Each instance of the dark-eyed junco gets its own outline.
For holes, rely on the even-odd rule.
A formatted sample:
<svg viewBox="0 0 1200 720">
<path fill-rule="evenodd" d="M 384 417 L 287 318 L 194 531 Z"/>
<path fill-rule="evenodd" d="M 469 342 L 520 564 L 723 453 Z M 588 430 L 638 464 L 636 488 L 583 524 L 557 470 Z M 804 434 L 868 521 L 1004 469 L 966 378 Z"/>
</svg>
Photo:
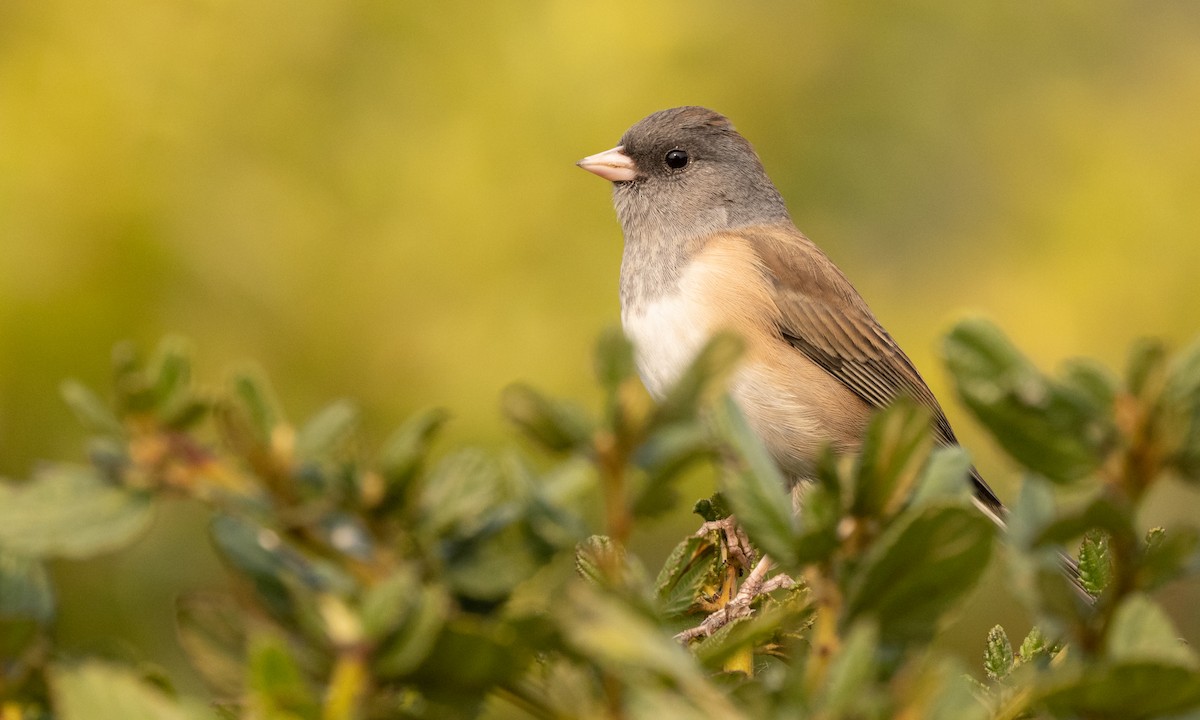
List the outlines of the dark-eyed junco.
<svg viewBox="0 0 1200 720">
<path fill-rule="evenodd" d="M 582 159 L 577 165 L 612 182 L 614 204 L 626 239 L 619 281 L 623 325 L 636 350 L 639 373 L 651 394 L 661 396 L 711 334 L 727 328 L 743 336 L 747 349 L 729 389 L 782 470 L 795 482 L 810 476 L 819 449 L 827 443 L 840 452 L 858 448 L 871 412 L 906 393 L 930 409 L 938 442 L 955 445 L 956 438 L 940 406 L 913 364 L 879 322 L 843 273 L 793 223 L 780 194 L 766 174 L 754 150 L 725 117 L 707 108 L 688 106 L 655 112 L 631 127 L 613 149 Z M 971 474 L 977 504 L 997 520 L 1003 511 L 1000 501 L 973 468 Z"/>
</svg>

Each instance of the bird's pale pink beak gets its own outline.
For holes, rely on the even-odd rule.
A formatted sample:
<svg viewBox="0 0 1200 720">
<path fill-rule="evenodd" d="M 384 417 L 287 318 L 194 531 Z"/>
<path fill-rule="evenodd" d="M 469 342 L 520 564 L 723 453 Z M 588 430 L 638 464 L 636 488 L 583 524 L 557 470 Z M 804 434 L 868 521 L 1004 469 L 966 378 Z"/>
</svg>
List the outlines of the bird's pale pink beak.
<svg viewBox="0 0 1200 720">
<path fill-rule="evenodd" d="M 636 167 L 633 160 L 623 150 L 623 146 L 618 146 L 607 151 L 586 157 L 577 163 L 579 167 L 612 182 L 623 182 L 632 181 L 636 176 Z"/>
</svg>

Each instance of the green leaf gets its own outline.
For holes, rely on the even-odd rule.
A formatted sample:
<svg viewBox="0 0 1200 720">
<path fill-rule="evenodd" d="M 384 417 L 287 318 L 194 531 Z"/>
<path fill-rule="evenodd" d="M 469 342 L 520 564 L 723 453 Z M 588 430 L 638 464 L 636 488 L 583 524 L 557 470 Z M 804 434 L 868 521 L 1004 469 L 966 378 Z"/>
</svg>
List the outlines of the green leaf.
<svg viewBox="0 0 1200 720">
<path fill-rule="evenodd" d="M 653 429 L 695 417 L 701 403 L 709 392 L 720 384 L 742 355 L 744 344 L 739 336 L 728 333 L 718 333 L 710 338 L 679 378 L 669 389 L 658 405 L 649 423 L 649 427 Z"/>
<path fill-rule="evenodd" d="M 929 411 L 909 398 L 900 398 L 874 416 L 868 425 L 855 472 L 855 490 L 851 508 L 852 515 L 863 518 L 885 517 L 893 514 L 910 498 L 912 488 L 933 444 Z"/>
<path fill-rule="evenodd" d="M 252 637 L 249 642 L 249 660 L 247 686 L 250 706 L 254 715 L 260 717 L 302 720 L 318 720 L 320 716 L 320 705 L 317 694 L 305 678 L 285 641 L 281 638 L 269 633 L 261 633 Z"/>
<path fill-rule="evenodd" d="M 54 617 L 56 603 L 53 587 L 43 562 L 37 559 L 22 556 L 0 547 L 0 618 L 28 618 L 44 624 Z"/>
<path fill-rule="evenodd" d="M 111 551 L 128 544 L 147 528 L 153 516 L 152 496 L 144 492 L 115 487 L 88 467 L 61 464 L 44 466 L 37 471 L 33 480 L 24 484 L 0 483 L 0 547 L 15 553 L 38 558 L 57 557 L 80 559 Z"/>
<path fill-rule="evenodd" d="M 766 644 L 779 644 L 798 635 L 811 619 L 813 612 L 807 588 L 794 588 L 785 592 L 776 593 L 762 604 L 753 615 L 730 622 L 702 641 L 689 647 L 696 659 L 705 666 L 713 670 L 721 669 L 730 659 L 743 652 L 750 652 Z"/>
<path fill-rule="evenodd" d="M 1098 597 L 1110 584 L 1112 577 L 1112 560 L 1109 552 L 1107 535 L 1096 531 L 1091 531 L 1085 535 L 1080 548 L 1078 566 L 1080 584 L 1087 593 L 1093 597 Z"/>
<path fill-rule="evenodd" d="M 945 354 L 959 393 L 965 403 L 1011 455 L 1027 467 L 1053 480 L 1070 481 L 1087 475 L 1100 463 L 1113 433 L 1110 419 L 1097 413 L 1086 395 L 1073 391 L 1071 387 L 1057 384 L 1042 375 L 1008 340 L 994 325 L 980 318 L 960 322 L 945 339 Z"/>
<path fill-rule="evenodd" d="M 268 446 L 275 428 L 282 423 L 284 417 L 270 385 L 261 371 L 254 369 L 245 369 L 235 374 L 232 379 L 233 391 L 249 421 L 249 429 L 253 432 L 257 445 Z"/>
<path fill-rule="evenodd" d="M 588 584 L 576 583 L 569 587 L 563 602 L 556 613 L 556 624 L 570 647 L 611 673 L 631 684 L 640 685 L 650 681 L 671 683 L 694 704 L 706 709 L 712 717 L 737 718 L 742 716 L 725 696 L 714 688 L 688 652 L 659 628 L 657 624 L 614 596 Z"/>
<path fill-rule="evenodd" d="M 449 616 L 451 604 L 445 594 L 436 588 L 417 584 L 407 589 L 404 600 L 406 606 L 402 621 L 398 627 L 382 641 L 373 656 L 373 670 L 383 679 L 403 677 L 411 673 L 422 664 L 432 651 Z M 386 625 L 372 620 L 370 627 L 381 629 Z"/>
<path fill-rule="evenodd" d="M 1011 644 L 1005 631 L 1000 625 L 996 625 L 988 632 L 984 660 L 984 668 L 987 675 L 992 681 L 999 681 L 1007 677 L 1014 667 L 1015 659 Z"/>
<path fill-rule="evenodd" d="M 1035 545 L 1060 544 L 1081 536 L 1092 530 L 1100 530 L 1116 538 L 1132 540 L 1133 530 L 1133 520 L 1127 508 L 1119 505 L 1109 498 L 1102 495 L 1075 512 L 1065 513 L 1042 529 L 1035 538 Z"/>
<path fill-rule="evenodd" d="M 299 458 L 314 459 L 322 458 L 345 446 L 352 436 L 359 417 L 358 409 L 351 402 L 343 400 L 331 404 L 312 417 L 299 431 L 296 436 L 296 451 Z"/>
<path fill-rule="evenodd" d="M 410 417 L 384 443 L 379 455 L 378 466 L 383 482 L 382 492 L 367 501 L 373 511 L 379 513 L 389 512 L 403 503 L 414 480 L 425 464 L 434 438 L 450 417 L 448 412 L 442 409 L 430 409 Z"/>
<path fill-rule="evenodd" d="M 1200 674 L 1189 668 L 1154 662 L 1132 662 L 1093 668 L 1072 681 L 1055 684 L 1042 690 L 1038 699 L 1042 705 L 1057 717 L 1083 717 L 1110 720 L 1141 720 L 1179 714 L 1200 707 Z"/>
<path fill-rule="evenodd" d="M 530 577 L 548 561 L 554 549 L 541 541 L 524 522 L 514 518 L 507 521 L 497 520 L 473 535 L 444 543 L 443 550 L 445 579 L 457 595 L 485 602 L 502 601 L 519 584 Z M 503 513 L 494 513 L 494 519 Z"/>
<path fill-rule="evenodd" d="M 115 437 L 123 437 L 124 431 L 122 423 L 113 411 L 87 386 L 77 380 L 67 380 L 60 386 L 60 392 L 63 399 L 79 421 L 88 431 Z"/>
<path fill-rule="evenodd" d="M 174 699 L 128 670 L 95 661 L 89 661 L 74 665 L 56 665 L 51 667 L 48 677 L 55 715 L 58 720 L 215 720 L 218 716 L 199 701 Z"/>
<path fill-rule="evenodd" d="M 619 386 L 635 374 L 634 354 L 632 344 L 619 328 L 608 328 L 601 335 L 596 345 L 595 356 L 596 375 L 602 387 L 612 394 Z"/>
<path fill-rule="evenodd" d="M 1200 481 L 1200 340 L 1186 350 L 1171 364 L 1169 377 L 1163 393 L 1165 434 L 1170 453 L 1170 461 L 1178 470 L 1183 479 L 1194 484 Z"/>
<path fill-rule="evenodd" d="M 1185 527 L 1173 528 L 1169 533 L 1161 528 L 1153 528 L 1147 533 L 1145 551 L 1139 568 L 1137 586 L 1147 590 L 1153 590 L 1178 577 L 1183 573 L 1188 563 L 1194 560 L 1197 547 L 1200 546 L 1200 531 L 1193 527 Z"/>
<path fill-rule="evenodd" d="M 881 637 L 886 640 L 924 639 L 931 635 L 941 617 L 975 585 L 990 558 L 994 524 L 975 509 L 956 505 L 931 505 L 905 512 L 894 521 L 868 550 L 856 575 L 851 578 L 846 597 L 846 623 L 871 616 L 878 622 Z"/>
<path fill-rule="evenodd" d="M 633 504 L 635 517 L 655 517 L 675 507 L 678 499 L 677 482 L 684 477 L 684 471 L 699 461 L 709 458 L 715 453 L 708 432 L 698 424 L 687 423 L 668 426 L 656 432 L 641 445 L 634 454 L 634 462 L 646 472 L 640 484 Z"/>
<path fill-rule="evenodd" d="M 1166 349 L 1160 340 L 1144 338 L 1137 341 L 1131 349 L 1127 363 L 1126 386 L 1132 395 L 1145 399 L 1148 391 L 1155 391 L 1161 381 L 1166 365 Z"/>
<path fill-rule="evenodd" d="M 972 497 L 970 479 L 971 459 L 966 450 L 958 446 L 945 446 L 934 449 L 917 483 L 911 502 L 914 507 L 947 501 L 957 501 L 968 504 Z"/>
<path fill-rule="evenodd" d="M 721 493 L 728 501 L 739 522 L 753 541 L 785 568 L 795 568 L 798 561 L 796 543 L 799 527 L 792 511 L 791 499 L 785 491 L 785 479 L 759 438 L 750 428 L 745 418 L 731 397 L 725 396 L 714 408 L 712 419 L 718 435 L 731 450 L 726 463 L 728 470 L 721 475 Z"/>
<path fill-rule="evenodd" d="M 1092 360 L 1083 358 L 1073 358 L 1066 360 L 1060 373 L 1060 381 L 1064 387 L 1086 402 L 1094 413 L 1107 415 L 1112 412 L 1119 389 L 1119 380 L 1104 366 Z"/>
<path fill-rule="evenodd" d="M 500 466 L 495 458 L 476 448 L 467 448 L 446 456 L 431 471 L 421 486 L 417 504 L 418 512 L 417 529 L 434 537 L 468 537 L 478 532 L 486 523 L 491 510 L 504 504 L 506 499 L 504 481 Z"/>
<path fill-rule="evenodd" d="M 1042 657 L 1047 657 L 1052 655 L 1052 649 L 1048 644 L 1046 639 L 1039 627 L 1033 626 L 1022 642 L 1018 651 L 1020 665 Z"/>
<path fill-rule="evenodd" d="M 1195 670 L 1200 669 L 1200 662 L 1193 651 L 1184 644 L 1165 612 L 1149 597 L 1139 592 L 1126 597 L 1117 608 L 1108 631 L 1106 649 L 1109 657 L 1118 661 L 1152 661 L 1181 666 Z"/>
<path fill-rule="evenodd" d="M 590 445 L 593 431 L 592 425 L 586 414 L 574 405 L 547 397 L 528 385 L 514 384 L 504 389 L 501 401 L 503 411 L 508 420 L 515 424 L 525 435 L 546 449 L 555 452 L 564 452 Z"/>
<path fill-rule="evenodd" d="M 176 624 L 179 642 L 192 664 L 212 691 L 220 697 L 232 699 L 241 695 L 246 674 L 246 639 L 244 625 L 245 612 L 230 596 L 211 594 L 189 594 L 181 597 L 177 603 Z"/>
<path fill-rule="evenodd" d="M 719 548 L 708 538 L 691 536 L 677 545 L 664 563 L 655 582 L 655 593 L 659 611 L 664 617 L 673 618 L 684 614 L 694 606 L 701 595 L 709 593 L 719 585 L 721 564 Z"/>
<path fill-rule="evenodd" d="M 877 692 L 875 688 L 876 659 L 879 653 L 877 629 L 873 623 L 864 621 L 854 624 L 845 635 L 845 639 L 838 653 L 831 662 L 823 693 L 824 707 L 830 717 L 855 717 L 855 713 L 871 695 Z"/>
</svg>

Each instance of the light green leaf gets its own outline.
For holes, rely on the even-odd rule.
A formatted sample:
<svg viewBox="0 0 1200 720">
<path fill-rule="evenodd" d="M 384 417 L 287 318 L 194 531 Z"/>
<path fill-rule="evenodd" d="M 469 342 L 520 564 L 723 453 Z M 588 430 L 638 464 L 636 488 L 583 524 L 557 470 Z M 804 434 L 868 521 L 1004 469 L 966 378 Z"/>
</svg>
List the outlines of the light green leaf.
<svg viewBox="0 0 1200 720">
<path fill-rule="evenodd" d="M 576 583 L 571 585 L 556 615 L 557 624 L 570 646 L 602 667 L 634 684 L 641 684 L 649 680 L 666 681 L 676 685 L 684 696 L 705 709 L 714 717 L 737 718 L 742 716 L 727 698 L 712 685 L 688 652 L 651 620 L 638 612 L 617 597 L 585 583 Z"/>
<path fill-rule="evenodd" d="M 59 557 L 82 559 L 114 550 L 127 544 L 147 528 L 153 516 L 152 498 L 148 493 L 116 487 L 87 467 L 61 464 L 42 467 L 31 482 L 23 484 L 0 483 L 0 547 L 21 555 L 33 557 Z"/>
<path fill-rule="evenodd" d="M 732 450 L 727 463 L 727 472 L 722 473 L 721 492 L 728 501 L 738 521 L 755 542 L 785 568 L 795 568 L 798 558 L 796 543 L 799 527 L 792 510 L 791 499 L 785 491 L 785 479 L 759 438 L 750 428 L 744 416 L 731 397 L 725 396 L 715 407 L 711 417 L 718 435 Z"/>
<path fill-rule="evenodd" d="M 251 638 L 249 644 L 249 675 L 246 685 L 249 696 L 249 705 L 256 717 L 294 720 L 317 720 L 320 716 L 320 706 L 317 694 L 306 679 L 286 643 L 282 638 L 263 632 Z"/>
<path fill-rule="evenodd" d="M 351 436 L 359 419 L 359 411 L 351 402 L 343 400 L 329 405 L 312 417 L 296 434 L 296 451 L 299 458 L 314 459 L 323 457 L 343 446 Z"/>
<path fill-rule="evenodd" d="M 83 426 L 89 431 L 116 437 L 124 436 L 124 429 L 121 422 L 109 406 L 84 384 L 75 380 L 67 380 L 61 385 L 60 392 L 65 402 Z"/>
<path fill-rule="evenodd" d="M 987 675 L 991 680 L 996 681 L 1004 679 L 1012 671 L 1015 661 L 1015 657 L 1009 640 L 1005 631 L 1000 625 L 996 625 L 988 632 L 985 651 L 984 668 Z"/>
<path fill-rule="evenodd" d="M 1200 662 L 1193 651 L 1185 645 L 1163 609 L 1143 593 L 1135 593 L 1125 598 L 1115 612 L 1107 637 L 1107 650 L 1110 657 L 1119 661 L 1155 661 L 1182 666 L 1195 670 L 1200 668 Z"/>
<path fill-rule="evenodd" d="M 878 632 L 873 622 L 861 621 L 853 625 L 845 635 L 845 639 L 838 653 L 832 660 L 823 692 L 825 710 L 832 717 L 853 717 L 853 712 L 874 690 L 874 677 L 876 670 L 876 658 L 878 651 Z"/>
<path fill-rule="evenodd" d="M 127 670 L 95 661 L 90 661 L 75 665 L 55 665 L 48 674 L 52 701 L 58 720 L 216 720 L 217 715 L 199 701 L 172 698 Z"/>
<path fill-rule="evenodd" d="M 966 450 L 957 446 L 946 446 L 935 449 L 930 456 L 924 471 L 918 480 L 912 500 L 913 507 L 949 500 L 969 503 L 971 496 L 971 484 L 969 478 L 971 459 Z"/>
</svg>

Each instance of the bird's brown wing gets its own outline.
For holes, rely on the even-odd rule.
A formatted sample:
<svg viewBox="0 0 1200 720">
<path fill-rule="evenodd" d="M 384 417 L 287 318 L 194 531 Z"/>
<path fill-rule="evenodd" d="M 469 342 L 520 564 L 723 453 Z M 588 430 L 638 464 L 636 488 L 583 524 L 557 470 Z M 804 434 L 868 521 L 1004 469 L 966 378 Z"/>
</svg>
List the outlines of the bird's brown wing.
<svg viewBox="0 0 1200 720">
<path fill-rule="evenodd" d="M 774 299 L 780 313 L 778 332 L 782 338 L 871 406 L 882 407 L 906 393 L 931 411 L 936 439 L 943 444 L 957 444 L 956 438 L 938 402 L 909 359 L 873 315 L 865 302 L 838 268 L 806 237 L 790 226 L 773 225 L 739 231 L 751 244 L 761 259 L 772 286 Z M 973 468 L 972 479 L 981 502 L 995 510 L 1001 507 L 1000 501 Z"/>
</svg>

